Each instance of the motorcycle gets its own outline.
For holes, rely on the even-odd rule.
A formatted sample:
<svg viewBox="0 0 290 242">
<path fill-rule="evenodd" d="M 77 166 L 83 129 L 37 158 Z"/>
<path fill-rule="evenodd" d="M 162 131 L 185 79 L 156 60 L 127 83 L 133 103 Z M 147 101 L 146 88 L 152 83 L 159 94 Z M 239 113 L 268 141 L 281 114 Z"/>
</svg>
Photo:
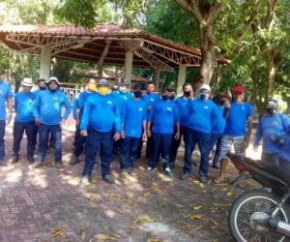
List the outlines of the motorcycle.
<svg viewBox="0 0 290 242">
<path fill-rule="evenodd" d="M 290 179 L 285 179 L 285 176 L 290 177 L 285 170 L 278 171 L 284 175 L 281 176 L 272 171 L 270 172 L 265 170 L 261 164 L 248 158 L 241 158 L 235 155 L 230 155 L 231 160 L 240 173 L 240 175 L 230 183 L 230 188 L 233 188 L 246 179 L 253 179 L 262 185 L 262 189 L 249 190 L 244 192 L 235 199 L 231 205 L 228 217 L 228 225 L 230 233 L 235 240 L 241 242 L 246 242 L 259 241 L 263 242 L 268 241 L 290 241 L 290 225 L 289 221 L 290 215 L 289 203 L 290 191 Z"/>
</svg>

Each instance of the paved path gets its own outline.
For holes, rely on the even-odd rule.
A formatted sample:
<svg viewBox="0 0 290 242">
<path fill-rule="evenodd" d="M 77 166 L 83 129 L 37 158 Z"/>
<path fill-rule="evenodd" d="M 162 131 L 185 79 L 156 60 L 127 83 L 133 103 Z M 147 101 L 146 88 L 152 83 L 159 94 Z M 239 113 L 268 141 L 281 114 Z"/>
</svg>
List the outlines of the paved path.
<svg viewBox="0 0 290 242">
<path fill-rule="evenodd" d="M 20 162 L 0 169 L 0 242 L 67 241 L 71 242 L 88 241 L 118 241 L 122 242 L 155 241 L 178 241 L 182 242 L 199 241 L 229 241 L 229 236 L 226 224 L 226 213 L 234 195 L 227 193 L 225 186 L 217 186 L 210 183 L 203 186 L 193 175 L 188 181 L 180 181 L 181 163 L 173 178 L 168 178 L 159 172 L 152 177 L 145 176 L 145 160 L 140 160 L 137 177 L 129 177 L 125 179 L 120 179 L 118 173 L 118 162 L 116 157 L 113 162 L 113 174 L 117 180 L 115 185 L 108 184 L 101 180 L 99 166 L 95 170 L 93 184 L 83 188 L 79 183 L 83 162 L 75 166 L 69 166 L 68 163 L 72 149 L 73 135 L 73 123 L 68 121 L 69 126 L 64 127 L 63 138 L 64 169 L 58 170 L 54 167 L 51 153 L 47 156 L 45 165 L 38 169 L 33 169 L 25 159 L 25 141 L 22 145 Z M 10 158 L 12 139 L 12 125 L 8 125 L 6 132 L 6 159 Z M 217 170 L 211 170 L 211 176 L 217 176 Z M 242 192 L 237 189 L 236 193 Z"/>
</svg>

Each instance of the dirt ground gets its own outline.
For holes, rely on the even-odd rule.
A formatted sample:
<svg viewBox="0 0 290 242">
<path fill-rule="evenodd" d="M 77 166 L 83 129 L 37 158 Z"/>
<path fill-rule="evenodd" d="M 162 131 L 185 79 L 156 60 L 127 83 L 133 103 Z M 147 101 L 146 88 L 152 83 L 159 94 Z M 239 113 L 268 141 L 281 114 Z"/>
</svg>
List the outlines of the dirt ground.
<svg viewBox="0 0 290 242">
<path fill-rule="evenodd" d="M 227 215 L 229 207 L 235 196 L 241 193 L 243 189 L 235 188 L 232 192 L 227 189 L 227 182 L 218 186 L 211 181 L 218 175 L 218 170 L 211 168 L 208 182 L 202 185 L 197 178 L 198 171 L 195 166 L 193 174 L 186 182 L 179 179 L 182 168 L 182 149 L 180 152 L 174 176 L 170 178 L 163 175 L 160 168 L 151 178 L 145 173 L 146 165 L 145 157 L 138 160 L 136 177 L 129 176 L 125 179 L 119 178 L 119 162 L 116 156 L 112 163 L 112 171 L 117 183 L 113 185 L 108 184 L 101 179 L 100 172 L 100 165 L 96 164 L 94 172 L 93 183 L 85 187 L 80 185 L 80 176 L 84 163 L 73 166 L 68 165 L 72 150 L 73 136 L 73 126 L 66 126 L 63 132 L 63 155 L 64 169 L 58 170 L 54 167 L 52 154 L 47 155 L 45 165 L 37 169 L 33 169 L 25 159 L 25 141 L 22 145 L 20 162 L 0 169 L 1 186 L 0 191 L 0 242 L 39 241 L 67 241 L 71 242 L 88 241 L 149 242 L 168 241 L 177 242 L 218 241 L 222 242 L 231 241 L 227 226 Z M 12 127 L 10 124 L 6 131 L 6 145 L 7 161 L 10 157 L 12 140 Z M 227 181 L 231 180 L 238 174 L 231 164 L 227 170 L 229 175 Z M 257 185 L 253 183 L 247 183 L 246 188 Z M 198 155 L 193 158 L 198 161 Z"/>
</svg>

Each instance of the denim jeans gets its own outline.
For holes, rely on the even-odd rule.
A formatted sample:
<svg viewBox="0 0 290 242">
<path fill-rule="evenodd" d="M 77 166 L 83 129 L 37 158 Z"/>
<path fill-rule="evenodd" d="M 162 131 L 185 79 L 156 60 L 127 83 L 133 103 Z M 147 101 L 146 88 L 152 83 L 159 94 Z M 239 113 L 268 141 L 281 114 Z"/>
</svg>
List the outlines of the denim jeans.
<svg viewBox="0 0 290 242">
<path fill-rule="evenodd" d="M 18 156 L 19 154 L 21 140 L 22 140 L 24 132 L 25 131 L 27 139 L 27 155 L 33 155 L 35 150 L 34 138 L 35 134 L 35 123 L 34 121 L 26 122 L 19 122 L 15 121 L 14 123 L 13 130 L 13 155 Z"/>
<path fill-rule="evenodd" d="M 214 145 L 216 145 L 216 149 L 214 154 L 213 165 L 215 165 L 215 166 L 219 164 L 221 156 L 220 153 L 221 155 L 221 150 L 222 140 L 223 134 L 211 134 L 210 151 L 214 148 Z"/>
<path fill-rule="evenodd" d="M 170 164 L 173 165 L 175 164 L 176 157 L 178 152 L 178 149 L 181 143 L 181 139 L 182 140 L 185 128 L 186 127 L 182 126 L 180 128 L 180 139 L 176 140 L 175 140 L 173 136 L 172 146 L 171 153 Z M 175 131 L 173 132 L 176 132 L 176 128 Z"/>
<path fill-rule="evenodd" d="M 6 123 L 5 120 L 0 120 L 0 160 L 3 160 L 5 155 L 5 142 L 4 138 L 5 134 Z"/>
<path fill-rule="evenodd" d="M 78 124 L 76 127 L 76 129 L 74 139 L 74 149 L 73 154 L 77 157 L 79 157 L 82 153 L 83 152 L 86 141 L 86 137 L 82 136 L 81 136 L 80 132 L 80 128 Z"/>
<path fill-rule="evenodd" d="M 121 170 L 129 168 L 133 168 L 134 166 L 137 155 L 138 148 L 140 140 L 140 138 L 130 137 L 125 137 L 125 138 L 120 140 L 120 168 Z"/>
<path fill-rule="evenodd" d="M 101 165 L 102 169 L 101 174 L 102 172 L 102 177 L 104 177 L 109 174 L 110 174 L 110 168 L 112 156 L 113 148 L 113 143 L 112 132 L 99 132 L 90 127 L 88 129 L 88 134 L 86 144 L 86 148 L 85 146 L 86 152 L 85 163 L 82 175 L 83 176 L 91 177 L 95 163 L 96 156 L 99 149 L 100 149 L 101 159 Z"/>
<path fill-rule="evenodd" d="M 160 151 L 162 155 L 162 161 L 163 167 L 164 169 L 168 167 L 169 167 L 170 155 L 171 151 L 172 139 L 173 134 L 166 134 L 156 133 L 152 132 L 151 140 L 152 142 L 152 147 L 151 145 L 152 150 L 152 154 L 150 158 L 148 163 L 149 167 L 154 168 L 152 169 L 156 168 L 158 162 Z"/>
<path fill-rule="evenodd" d="M 37 161 L 42 163 L 45 158 L 46 154 L 49 135 L 51 135 L 51 138 L 54 144 L 54 158 L 56 163 L 61 163 L 62 161 L 62 145 L 61 141 L 62 137 L 62 132 L 60 126 L 61 125 L 48 125 L 41 123 L 40 123 L 38 131 L 39 133 L 39 139 L 38 152 Z"/>
<path fill-rule="evenodd" d="M 192 169 L 192 161 L 191 156 L 196 144 L 198 144 L 201 156 L 200 162 L 199 173 L 200 176 L 207 177 L 208 173 L 209 159 L 210 145 L 211 135 L 209 134 L 204 133 L 188 128 L 187 127 L 184 134 L 185 138 L 185 147 L 184 162 L 184 166 L 183 170 L 184 174 L 187 173 L 191 173 Z"/>
</svg>

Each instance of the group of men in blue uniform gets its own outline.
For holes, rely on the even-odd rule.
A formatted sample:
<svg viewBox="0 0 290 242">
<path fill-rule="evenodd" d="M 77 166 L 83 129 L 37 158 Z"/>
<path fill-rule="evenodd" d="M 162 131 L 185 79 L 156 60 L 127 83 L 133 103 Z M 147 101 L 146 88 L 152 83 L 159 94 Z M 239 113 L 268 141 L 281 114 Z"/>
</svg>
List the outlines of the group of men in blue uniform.
<svg viewBox="0 0 290 242">
<path fill-rule="evenodd" d="M 229 152 L 233 144 L 237 154 L 244 156 L 245 149 L 249 143 L 252 126 L 252 108 L 250 104 L 244 101 L 244 88 L 237 84 L 232 91 L 232 102 L 226 93 L 222 93 L 211 99 L 211 87 L 205 83 L 198 89 L 194 99 L 192 86 L 187 83 L 182 86 L 183 95 L 176 99 L 176 92 L 168 88 L 161 91 L 160 95 L 155 92 L 155 86 L 153 82 L 147 83 L 146 90 L 143 84 L 135 84 L 130 92 L 129 82 L 122 81 L 118 88 L 112 89 L 106 79 L 100 79 L 97 84 L 95 78 L 89 78 L 85 89 L 75 100 L 72 108 L 66 96 L 60 90 L 60 83 L 56 77 L 52 77 L 47 80 L 39 80 L 39 90 L 31 93 L 32 79 L 24 78 L 22 82 L 22 90 L 15 95 L 14 106 L 16 114 L 13 133 L 13 163 L 18 163 L 20 144 L 25 130 L 27 138 L 27 159 L 36 168 L 42 165 L 46 155 L 50 136 L 53 144 L 55 164 L 57 168 L 62 168 L 62 157 L 61 126 L 72 110 L 76 123 L 76 127 L 73 156 L 69 164 L 73 165 L 80 162 L 80 155 L 85 152 L 85 160 L 82 175 L 82 183 L 89 183 L 92 176 L 97 154 L 100 153 L 102 178 L 109 183 L 115 183 L 110 169 L 114 147 L 118 149 L 120 160 L 120 177 L 125 178 L 128 174 L 134 175 L 135 162 L 140 153 L 143 142 L 146 142 L 148 162 L 147 173 L 151 176 L 157 169 L 158 162 L 161 158 L 163 172 L 170 177 L 182 138 L 185 144 L 183 172 L 180 178 L 185 181 L 192 173 L 192 153 L 197 143 L 200 151 L 199 179 L 203 182 L 207 181 L 209 170 L 209 154 L 215 144 L 217 148 L 213 162 L 213 168 L 220 168 L 220 176 L 214 181 L 219 183 L 223 180 Z M 0 82 L 1 94 L 0 104 L 5 107 L 5 99 L 9 112 L 7 119 L 9 123 L 11 119 L 12 109 L 12 92 L 7 84 Z M 6 165 L 4 160 L 5 150 L 4 144 L 5 120 L 4 108 L 0 114 L 0 132 L 0 165 Z M 262 136 L 260 127 L 254 144 L 257 145 Z M 38 132 L 38 147 L 36 160 L 33 159 L 37 142 L 36 136 Z M 261 124 L 267 123 L 263 118 Z M 285 124 L 289 128 L 289 123 Z"/>
</svg>

